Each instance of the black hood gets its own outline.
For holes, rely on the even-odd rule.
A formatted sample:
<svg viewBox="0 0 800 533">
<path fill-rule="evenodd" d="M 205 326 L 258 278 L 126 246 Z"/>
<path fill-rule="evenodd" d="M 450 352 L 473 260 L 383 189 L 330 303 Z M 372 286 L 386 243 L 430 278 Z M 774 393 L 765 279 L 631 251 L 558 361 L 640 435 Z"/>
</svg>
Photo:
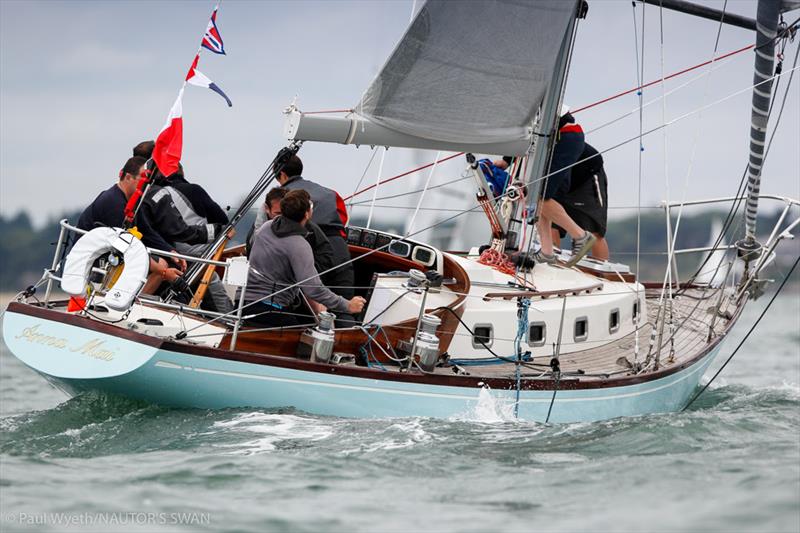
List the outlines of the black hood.
<svg viewBox="0 0 800 533">
<path fill-rule="evenodd" d="M 271 228 L 272 232 L 279 238 L 284 238 L 293 235 L 298 235 L 304 238 L 308 233 L 304 226 L 297 222 L 282 216 L 278 216 L 272 221 Z"/>
</svg>

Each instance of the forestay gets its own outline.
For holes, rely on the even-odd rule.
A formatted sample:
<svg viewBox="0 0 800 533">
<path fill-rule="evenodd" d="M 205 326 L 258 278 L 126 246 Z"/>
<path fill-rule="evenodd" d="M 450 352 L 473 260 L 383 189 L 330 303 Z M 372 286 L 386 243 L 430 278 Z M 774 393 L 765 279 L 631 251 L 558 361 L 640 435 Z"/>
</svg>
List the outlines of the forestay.
<svg viewBox="0 0 800 533">
<path fill-rule="evenodd" d="M 559 0 L 489 0 L 460 2 L 429 0 L 422 8 L 380 72 L 364 94 L 355 112 L 380 125 L 411 136 L 454 143 L 502 143 L 530 139 L 532 123 L 551 80 L 557 54 L 567 31 L 570 17 L 574 16 L 577 1 Z"/>
</svg>

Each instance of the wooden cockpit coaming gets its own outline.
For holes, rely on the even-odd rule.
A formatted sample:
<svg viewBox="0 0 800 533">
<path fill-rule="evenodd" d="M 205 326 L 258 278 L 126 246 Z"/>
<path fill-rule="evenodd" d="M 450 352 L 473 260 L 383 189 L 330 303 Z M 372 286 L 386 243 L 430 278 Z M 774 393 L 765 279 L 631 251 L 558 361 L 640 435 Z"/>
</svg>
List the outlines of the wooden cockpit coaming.
<svg viewBox="0 0 800 533">
<path fill-rule="evenodd" d="M 304 327 L 263 331 L 263 330 L 252 331 L 246 327 L 239 331 L 236 346 L 237 350 L 286 356 L 294 356 Z M 425 269 L 410 260 L 397 257 L 385 252 L 371 250 L 350 245 L 351 255 L 363 258 L 353 263 L 369 266 L 368 271 L 382 273 L 413 268 Z M 444 255 L 443 274 L 445 278 L 453 279 L 454 283 L 448 287 L 457 295 L 450 307 L 459 317 L 462 311 L 463 303 L 470 289 L 470 283 L 468 275 L 458 263 L 448 256 Z M 359 328 L 338 329 L 334 351 L 346 353 L 358 353 L 358 348 L 370 342 L 368 335 Z M 451 313 L 441 309 L 426 309 L 426 311 L 440 318 L 442 322 L 438 330 L 441 350 L 446 352 L 458 324 L 458 318 Z M 408 320 L 382 327 L 392 347 L 400 340 L 408 340 L 416 329 L 416 320 Z M 227 334 L 219 346 L 225 350 L 230 347 L 231 335 Z M 381 362 L 388 362 L 387 358 L 379 356 Z"/>
</svg>

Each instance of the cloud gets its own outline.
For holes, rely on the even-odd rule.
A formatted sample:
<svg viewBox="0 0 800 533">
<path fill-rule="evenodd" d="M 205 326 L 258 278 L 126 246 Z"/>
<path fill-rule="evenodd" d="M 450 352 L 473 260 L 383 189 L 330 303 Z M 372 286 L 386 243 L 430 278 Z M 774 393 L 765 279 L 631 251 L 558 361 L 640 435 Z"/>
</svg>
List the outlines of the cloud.
<svg viewBox="0 0 800 533">
<path fill-rule="evenodd" d="M 114 74 L 121 72 L 129 72 L 151 68 L 155 63 L 155 57 L 151 52 L 141 51 L 134 47 L 120 48 L 102 42 L 91 41 L 75 44 L 55 55 L 49 66 L 52 73 L 56 74 L 71 73 L 79 74 L 84 73 L 91 73 Z"/>
</svg>

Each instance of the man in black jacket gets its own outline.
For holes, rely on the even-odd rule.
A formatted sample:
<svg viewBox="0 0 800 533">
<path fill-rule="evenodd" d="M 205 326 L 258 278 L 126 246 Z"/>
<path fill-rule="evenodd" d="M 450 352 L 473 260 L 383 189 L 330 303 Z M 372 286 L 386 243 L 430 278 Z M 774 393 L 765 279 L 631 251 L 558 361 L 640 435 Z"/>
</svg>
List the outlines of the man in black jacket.
<svg viewBox="0 0 800 533">
<path fill-rule="evenodd" d="M 123 228 L 125 219 L 125 208 L 128 200 L 136 189 L 137 183 L 146 162 L 143 157 L 131 157 L 120 170 L 118 182 L 108 189 L 99 194 L 91 204 L 85 208 L 78 220 L 77 227 L 88 232 L 97 227 L 112 227 Z M 150 271 L 151 275 L 142 292 L 151 293 L 163 280 L 174 281 L 182 272 L 186 266 L 184 262 L 178 262 L 178 268 L 171 268 L 165 260 L 161 259 L 157 260 L 151 259 Z M 174 247 L 167 242 L 151 225 L 146 217 L 142 212 L 138 212 L 134 221 L 135 225 L 142 236 L 142 242 L 149 248 L 175 252 Z"/>
<path fill-rule="evenodd" d="M 606 261 L 609 257 L 609 249 L 606 239 L 608 203 L 607 180 L 602 155 L 586 142 L 584 149 L 579 158 L 579 163 L 573 167 L 569 191 L 562 198 L 563 206 L 568 215 L 581 227 L 592 233 L 597 239 L 591 250 L 591 255 L 596 259 Z M 566 236 L 566 231 L 554 224 L 554 242 L 558 242 Z"/>
<path fill-rule="evenodd" d="M 142 210 L 149 218 L 156 229 L 171 243 L 202 244 L 213 242 L 220 226 L 227 224 L 228 220 L 224 212 L 199 185 L 191 184 L 185 181 L 182 164 L 177 172 L 165 178 L 156 166 L 152 165 L 152 183 L 147 194 L 142 201 Z M 149 160 L 155 145 L 153 140 L 139 142 L 133 149 L 133 155 Z M 175 190 L 180 190 L 185 201 L 177 201 L 173 198 Z M 177 203 L 188 204 L 182 211 Z"/>
<path fill-rule="evenodd" d="M 167 188 L 169 181 L 155 168 L 152 182 L 147 193 L 143 198 L 140 209 L 156 229 L 169 243 L 204 244 L 213 242 L 219 231 L 219 226 L 209 223 L 187 224 L 175 203 L 170 192 Z"/>
</svg>

